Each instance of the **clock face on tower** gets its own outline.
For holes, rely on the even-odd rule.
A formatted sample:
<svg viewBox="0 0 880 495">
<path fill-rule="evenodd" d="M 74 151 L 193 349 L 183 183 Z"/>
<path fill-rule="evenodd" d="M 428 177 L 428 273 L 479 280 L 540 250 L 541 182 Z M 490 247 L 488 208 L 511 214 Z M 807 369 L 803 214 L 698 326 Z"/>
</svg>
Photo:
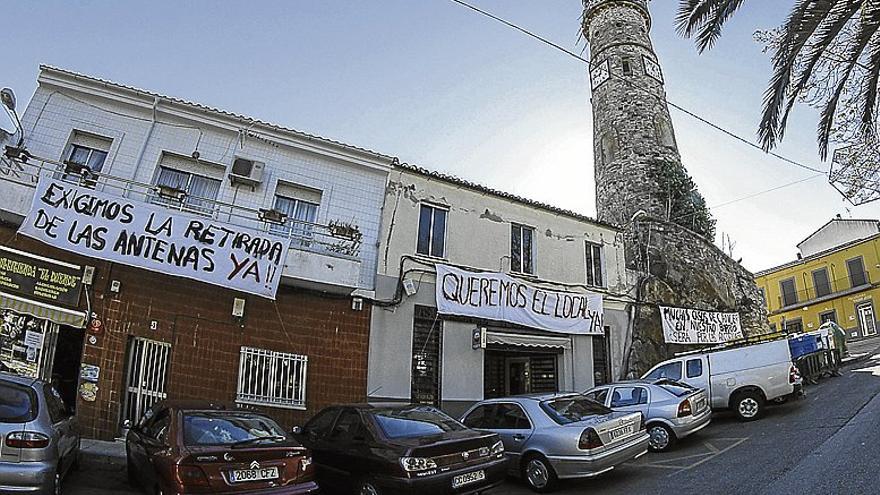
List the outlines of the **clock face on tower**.
<svg viewBox="0 0 880 495">
<path fill-rule="evenodd" d="M 610 78 L 610 65 L 608 59 L 603 61 L 592 67 L 590 71 L 591 86 L 594 90 Z"/>
<path fill-rule="evenodd" d="M 659 82 L 663 82 L 663 78 L 661 70 L 659 65 L 653 60 L 643 55 L 643 61 L 645 69 L 646 74 Z"/>
</svg>

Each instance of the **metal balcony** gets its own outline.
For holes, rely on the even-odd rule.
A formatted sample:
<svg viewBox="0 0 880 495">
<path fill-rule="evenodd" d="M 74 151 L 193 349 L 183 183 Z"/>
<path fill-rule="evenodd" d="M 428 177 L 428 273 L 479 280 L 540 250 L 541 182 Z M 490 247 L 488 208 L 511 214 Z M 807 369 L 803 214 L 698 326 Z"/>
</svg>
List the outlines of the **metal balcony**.
<svg viewBox="0 0 880 495">
<path fill-rule="evenodd" d="M 857 276 L 854 278 L 849 276 L 832 280 L 825 286 L 813 286 L 791 292 L 782 293 L 777 299 L 777 311 L 782 311 L 832 299 L 867 289 L 873 285 L 868 271 L 860 273 L 861 277 Z"/>
<path fill-rule="evenodd" d="M 2 204 L 3 215 L 8 220 L 26 216 L 30 208 L 34 189 L 41 175 L 52 174 L 58 180 L 133 200 L 146 202 L 166 208 L 232 225 L 254 229 L 275 236 L 290 239 L 290 247 L 283 272 L 282 284 L 346 293 L 358 288 L 360 279 L 362 236 L 357 226 L 345 222 L 313 223 L 278 216 L 276 212 L 187 195 L 184 191 L 138 182 L 109 175 L 87 171 L 76 173 L 70 164 L 30 156 L 26 159 L 0 155 L 0 197 L 4 198 Z"/>
</svg>

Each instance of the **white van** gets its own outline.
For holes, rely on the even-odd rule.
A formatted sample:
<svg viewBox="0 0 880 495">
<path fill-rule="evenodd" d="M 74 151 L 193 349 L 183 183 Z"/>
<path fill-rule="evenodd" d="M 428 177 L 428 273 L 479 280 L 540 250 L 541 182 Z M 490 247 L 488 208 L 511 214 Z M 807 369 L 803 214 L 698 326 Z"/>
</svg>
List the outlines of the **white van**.
<svg viewBox="0 0 880 495">
<path fill-rule="evenodd" d="M 747 345 L 686 353 L 658 364 L 641 378 L 652 380 L 668 378 L 707 390 L 710 397 L 710 404 L 713 409 L 732 409 L 743 422 L 757 419 L 761 415 L 766 404 L 770 401 L 780 402 L 803 395 L 802 379 L 792 360 L 787 338 Z"/>
</svg>

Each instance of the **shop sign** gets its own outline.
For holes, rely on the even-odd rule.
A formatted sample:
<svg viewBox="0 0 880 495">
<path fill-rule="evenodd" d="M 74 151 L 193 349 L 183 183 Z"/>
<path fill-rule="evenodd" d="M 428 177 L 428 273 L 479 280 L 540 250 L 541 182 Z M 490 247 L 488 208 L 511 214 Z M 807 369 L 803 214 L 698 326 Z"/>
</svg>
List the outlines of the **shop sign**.
<svg viewBox="0 0 880 495">
<path fill-rule="evenodd" d="M 40 178 L 28 215 L 18 232 L 56 247 L 83 255 L 212 284 L 273 299 L 277 291 L 289 246 L 289 239 L 273 236 L 267 233 L 169 209 L 73 185 L 45 175 Z"/>
<path fill-rule="evenodd" d="M 438 312 L 442 314 L 501 321 L 558 333 L 603 335 L 603 310 L 602 295 L 594 293 L 578 293 L 553 290 L 501 273 L 468 271 L 444 265 L 437 265 L 436 299 Z"/>
<path fill-rule="evenodd" d="M 77 266 L 15 250 L 0 246 L 0 291 L 37 301 L 50 303 L 57 306 L 72 308 L 78 307 L 82 285 L 82 269 Z"/>
<path fill-rule="evenodd" d="M 666 343 L 679 344 L 714 344 L 723 343 L 743 337 L 739 314 L 735 313 L 716 312 L 682 308 L 677 308 L 660 306 L 660 310 L 663 330 Z"/>
</svg>

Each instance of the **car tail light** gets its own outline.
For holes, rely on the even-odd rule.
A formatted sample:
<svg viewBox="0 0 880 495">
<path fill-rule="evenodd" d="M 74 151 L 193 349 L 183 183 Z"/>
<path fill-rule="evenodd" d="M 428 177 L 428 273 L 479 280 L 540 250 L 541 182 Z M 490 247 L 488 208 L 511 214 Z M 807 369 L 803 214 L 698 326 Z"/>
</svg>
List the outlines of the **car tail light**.
<svg viewBox="0 0 880 495">
<path fill-rule="evenodd" d="M 400 463 L 405 472 L 415 472 L 436 469 L 437 465 L 435 461 L 429 458 L 407 457 L 401 457 Z"/>
<path fill-rule="evenodd" d="M 183 465 L 175 465 L 175 473 L 178 483 L 183 487 L 209 487 L 210 484 L 204 471 L 198 466 L 181 464 Z"/>
<path fill-rule="evenodd" d="M 689 416 L 693 414 L 693 411 L 690 400 L 686 399 L 679 404 L 677 416 L 678 418 Z"/>
<path fill-rule="evenodd" d="M 789 380 L 790 384 L 792 384 L 796 383 L 801 380 L 801 376 L 797 367 L 793 364 L 792 364 L 790 368 Z"/>
<path fill-rule="evenodd" d="M 26 431 L 8 433 L 6 440 L 6 446 L 13 448 L 18 448 L 31 449 L 48 447 L 51 439 L 46 435 L 38 432 Z"/>
<path fill-rule="evenodd" d="M 595 429 L 591 428 L 586 428 L 582 433 L 580 437 L 578 447 L 582 450 L 588 450 L 602 447 L 603 443 Z"/>
<path fill-rule="evenodd" d="M 640 412 L 639 413 L 639 422 L 638 431 L 644 430 L 645 428 L 644 414 Z"/>
</svg>

